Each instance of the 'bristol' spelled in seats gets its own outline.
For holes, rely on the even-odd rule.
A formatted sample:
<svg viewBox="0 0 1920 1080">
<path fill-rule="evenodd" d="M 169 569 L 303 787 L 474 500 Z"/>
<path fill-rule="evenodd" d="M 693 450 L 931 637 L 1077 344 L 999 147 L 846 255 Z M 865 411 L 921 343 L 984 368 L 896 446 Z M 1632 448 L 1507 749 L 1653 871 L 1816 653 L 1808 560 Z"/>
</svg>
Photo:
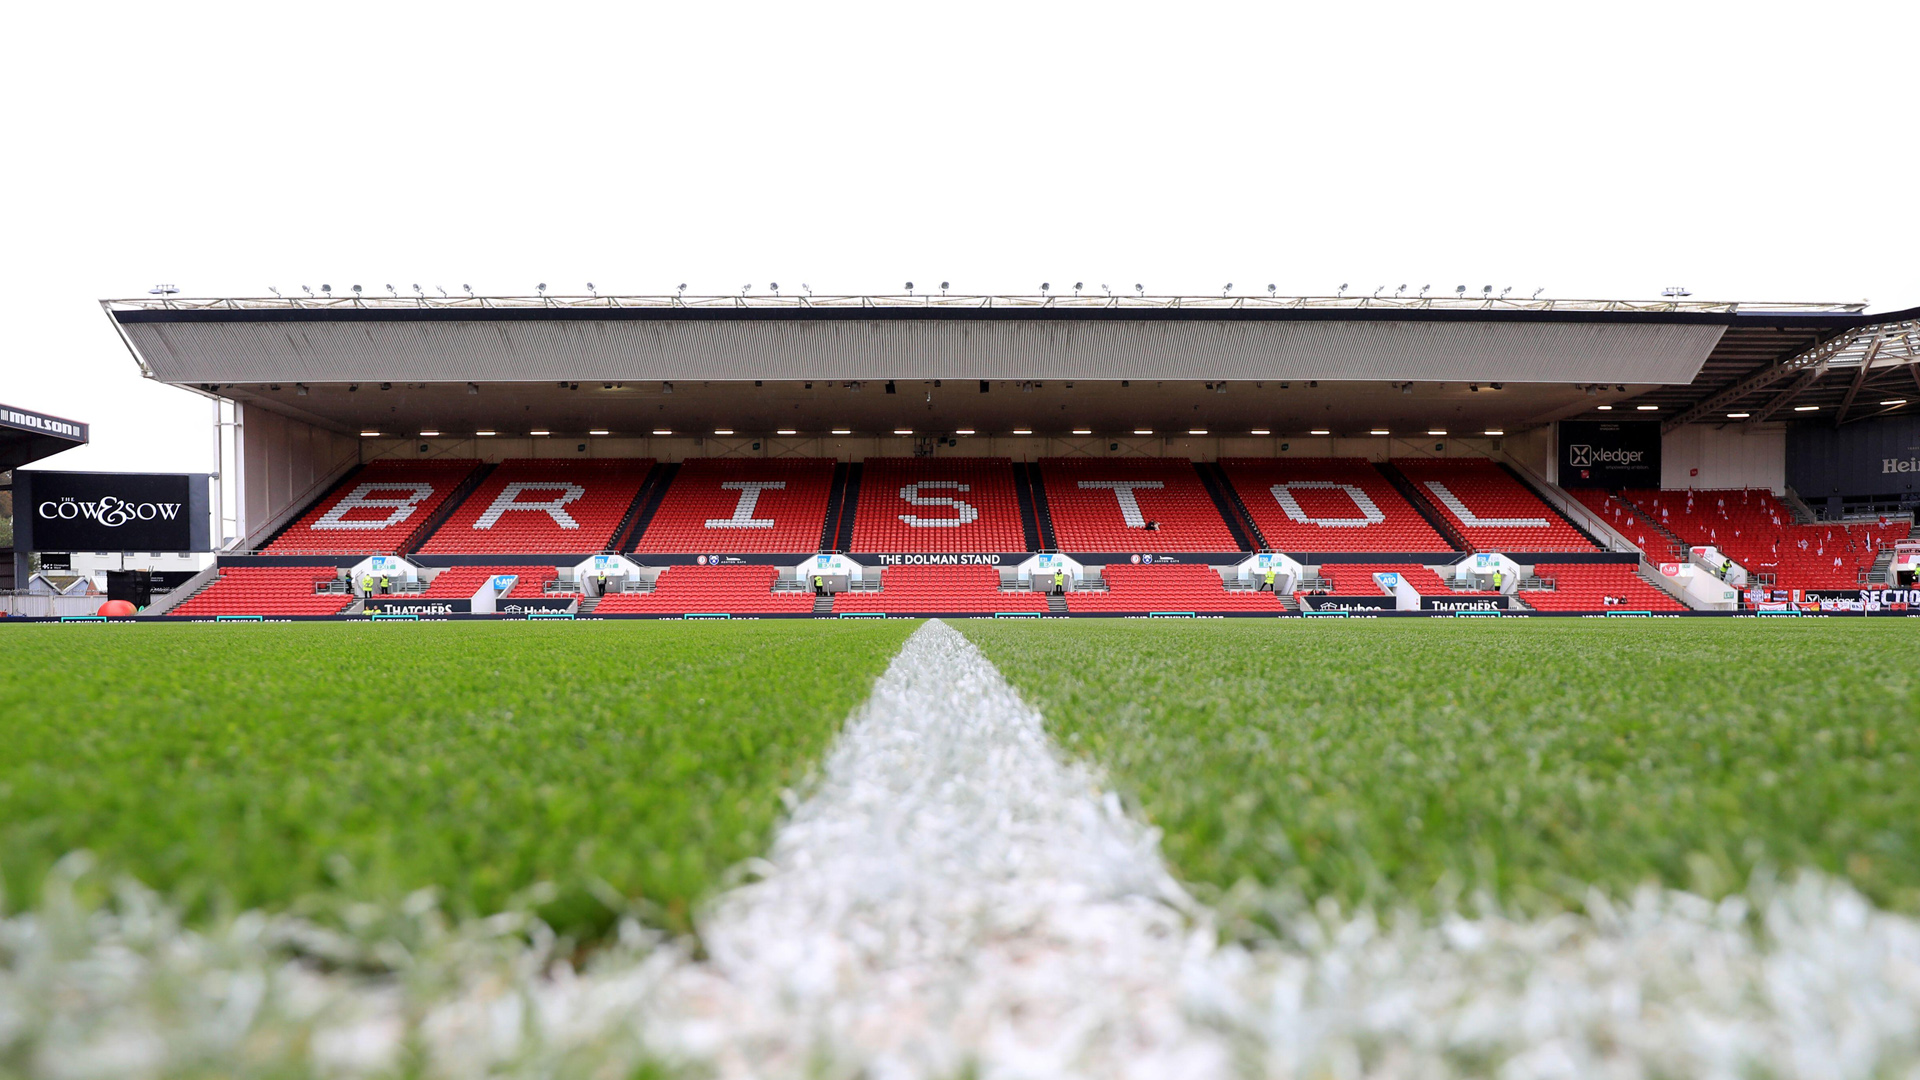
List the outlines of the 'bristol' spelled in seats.
<svg viewBox="0 0 1920 1080">
<path fill-rule="evenodd" d="M 338 486 L 263 550 L 266 554 L 398 554 L 413 533 L 429 518 L 479 464 L 473 460 L 441 460 L 423 461 L 378 461 L 367 464 L 357 475 Z"/>
<path fill-rule="evenodd" d="M 683 463 L 634 550 L 643 553 L 721 553 L 762 552 L 811 553 L 819 548 L 833 477 L 833 459 L 692 459 Z"/>
<path fill-rule="evenodd" d="M 1595 551 L 1597 546 L 1587 540 L 1552 507 L 1491 460 L 1475 458 L 1450 459 L 1396 459 L 1392 463 L 1476 551 L 1513 552 Z"/>
<path fill-rule="evenodd" d="M 1419 552 L 1454 550 L 1372 464 L 1362 458 L 1223 459 L 1220 463 L 1269 547 L 1279 551 L 1308 552 L 1337 551 Z"/>
<path fill-rule="evenodd" d="M 653 464 L 652 459 L 606 459 L 562 460 L 514 459 L 501 463 L 419 550 L 432 554 L 473 553 L 593 553 L 605 550 Z"/>
<path fill-rule="evenodd" d="M 1024 552 L 1027 547 L 1010 458 L 869 458 L 864 462 L 852 538 L 852 551 L 885 553 Z"/>
<path fill-rule="evenodd" d="M 1190 460 L 1146 458 L 1047 458 L 1040 461 L 1044 492 L 1059 550 L 1078 553 L 1177 552 L 1228 552 L 1241 550 Z"/>
</svg>

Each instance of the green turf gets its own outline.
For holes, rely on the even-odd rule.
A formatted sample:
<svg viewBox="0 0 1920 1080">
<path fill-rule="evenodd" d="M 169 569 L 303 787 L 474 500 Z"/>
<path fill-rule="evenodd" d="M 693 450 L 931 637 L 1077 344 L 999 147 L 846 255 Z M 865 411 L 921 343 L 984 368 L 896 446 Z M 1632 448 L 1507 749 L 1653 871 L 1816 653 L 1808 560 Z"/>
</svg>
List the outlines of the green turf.
<svg viewBox="0 0 1920 1080">
<path fill-rule="evenodd" d="M 434 885 L 454 914 L 492 914 L 538 881 L 559 889 L 540 910 L 564 930 L 589 936 L 609 926 L 614 906 L 633 905 L 674 930 L 728 867 L 765 850 L 784 786 L 799 784 L 915 624 L 800 622 L 671 623 L 626 621 L 560 624 L 290 624 L 0 627 L 0 865 L 9 909 L 32 905 L 49 864 L 74 849 L 91 849 L 108 873 L 128 873 L 201 914 L 237 908 L 318 909 L 343 899 L 388 901 Z"/>
<path fill-rule="evenodd" d="M 1178 870 L 1211 894 L 1245 882 L 1310 898 L 1424 906 L 1485 891 L 1524 911 L 1577 904 L 1591 882 L 1616 892 L 1650 880 L 1715 894 L 1742 886 L 1756 867 L 1816 867 L 1848 878 L 1884 907 L 1920 912 L 1920 622 L 1898 619 L 1741 621 L 1458 620 L 992 623 L 957 624 L 1043 712 L 1058 739 L 1097 760 L 1165 833 L 1165 849 Z"/>
</svg>

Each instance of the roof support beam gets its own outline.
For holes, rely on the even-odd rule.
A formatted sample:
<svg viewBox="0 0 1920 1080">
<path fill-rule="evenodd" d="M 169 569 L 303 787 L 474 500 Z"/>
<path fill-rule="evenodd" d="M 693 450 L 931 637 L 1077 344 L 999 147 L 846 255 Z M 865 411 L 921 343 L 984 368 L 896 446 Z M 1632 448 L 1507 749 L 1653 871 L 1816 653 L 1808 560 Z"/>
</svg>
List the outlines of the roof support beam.
<svg viewBox="0 0 1920 1080">
<path fill-rule="evenodd" d="M 1686 424 L 1704 418 L 1745 397 L 1809 367 L 1816 368 L 1816 376 L 1824 370 L 1826 361 L 1857 340 L 1858 332 L 1848 331 L 1813 346 L 1783 361 L 1750 375 L 1663 423 L 1662 434 L 1669 433 Z M 1796 394 L 1804 387 L 1804 383 L 1792 392 Z"/>
<path fill-rule="evenodd" d="M 1834 425 L 1837 429 L 1843 424 L 1846 416 L 1860 390 L 1867 381 L 1873 365 L 1886 339 L 1888 329 L 1882 326 L 1863 357 L 1859 368 L 1848 390 L 1836 412 Z"/>
<path fill-rule="evenodd" d="M 1824 365 L 1810 369 L 1804 370 L 1800 376 L 1761 410 L 1753 415 L 1746 423 L 1750 425 L 1764 422 L 1796 398 L 1825 373 Z"/>
</svg>

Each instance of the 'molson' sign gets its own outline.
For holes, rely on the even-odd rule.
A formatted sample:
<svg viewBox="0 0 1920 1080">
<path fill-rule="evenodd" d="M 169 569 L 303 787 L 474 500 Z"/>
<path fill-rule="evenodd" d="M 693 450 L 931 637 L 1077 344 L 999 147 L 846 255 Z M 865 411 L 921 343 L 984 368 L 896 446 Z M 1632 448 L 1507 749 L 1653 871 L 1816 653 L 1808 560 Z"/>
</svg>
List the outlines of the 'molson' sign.
<svg viewBox="0 0 1920 1080">
<path fill-rule="evenodd" d="M 14 474 L 16 545 L 19 550 L 67 552 L 183 552 L 211 550 L 209 474 L 104 473 L 21 470 Z"/>
</svg>

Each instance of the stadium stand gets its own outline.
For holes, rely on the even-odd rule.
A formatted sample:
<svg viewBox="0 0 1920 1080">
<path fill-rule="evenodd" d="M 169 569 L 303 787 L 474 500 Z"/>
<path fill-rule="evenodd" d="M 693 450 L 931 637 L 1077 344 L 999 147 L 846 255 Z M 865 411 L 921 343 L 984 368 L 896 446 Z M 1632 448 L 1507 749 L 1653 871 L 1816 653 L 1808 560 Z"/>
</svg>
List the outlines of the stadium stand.
<svg viewBox="0 0 1920 1080">
<path fill-rule="evenodd" d="M 191 618 L 210 618 L 221 615 L 254 615 L 275 616 L 339 614 L 356 599 L 348 593 L 315 593 L 317 582 L 338 580 L 338 570 L 333 567 L 229 567 L 221 570 L 219 576 L 198 593 L 171 610 L 167 615 Z"/>
<path fill-rule="evenodd" d="M 544 582 L 555 577 L 555 568 L 546 566 L 503 565 L 499 566 L 458 566 L 441 571 L 432 581 L 422 595 L 427 598 L 446 599 L 472 597 L 489 578 L 496 575 L 511 574 L 519 577 L 514 586 L 506 595 L 517 599 L 543 596 Z"/>
<path fill-rule="evenodd" d="M 1010 458 L 867 458 L 864 464 L 852 535 L 851 551 L 894 553 L 937 552 L 1024 552 L 1027 546 Z"/>
<path fill-rule="evenodd" d="M 1184 459 L 1129 458 L 1047 458 L 1040 461 L 1040 476 L 1058 548 L 1067 552 L 1228 552 L 1241 550 L 1191 461 Z"/>
<path fill-rule="evenodd" d="M 812 553 L 818 551 L 833 475 L 833 460 L 805 458 L 741 459 L 692 459 L 682 464 L 634 549 L 643 553 Z"/>
<path fill-rule="evenodd" d="M 1360 458 L 1244 459 L 1223 459 L 1220 464 L 1263 537 L 1272 550 L 1295 552 L 1368 551 L 1391 552 L 1453 551 L 1452 547 L 1369 461 Z"/>
<path fill-rule="evenodd" d="M 340 484 L 261 550 L 265 554 L 399 554 L 417 529 L 424 525 L 478 466 L 477 461 L 440 459 L 424 461 L 374 461 Z"/>
<path fill-rule="evenodd" d="M 652 459 L 608 459 L 562 460 L 512 459 L 498 466 L 432 535 L 419 551 L 431 554 L 500 553 L 597 553 L 606 550 L 653 464 Z"/>
<path fill-rule="evenodd" d="M 1000 571 L 988 566 L 913 566 L 887 568 L 882 571 L 880 591 L 846 591 L 833 596 L 833 612 L 883 612 L 891 614 L 1041 612 L 1049 610 L 1045 594 L 1028 591 L 1000 592 Z"/>
<path fill-rule="evenodd" d="M 1382 591 L 1372 576 L 1377 573 L 1398 573 L 1421 595 L 1443 596 L 1460 595 L 1493 595 L 1492 590 L 1454 590 L 1446 579 L 1432 567 L 1424 564 L 1406 563 L 1378 564 L 1341 563 L 1324 565 L 1319 568 L 1320 579 L 1328 583 L 1328 592 L 1351 595 L 1363 595 Z"/>
<path fill-rule="evenodd" d="M 1391 464 L 1412 483 L 1417 493 L 1448 521 L 1475 550 L 1506 552 L 1595 551 L 1598 547 L 1584 537 L 1551 506 L 1495 462 L 1487 459 L 1458 458 L 1450 459 L 1395 459 Z"/>
<path fill-rule="evenodd" d="M 1609 522 L 1612 527 L 1654 562 L 1671 561 L 1684 555 L 1685 542 L 1650 518 L 1646 513 L 1601 488 L 1576 488 L 1566 489 L 1575 499 Z"/>
<path fill-rule="evenodd" d="M 1637 610 L 1667 612 L 1688 610 L 1687 606 L 1639 577 L 1635 565 L 1615 563 L 1595 564 L 1539 563 L 1534 568 L 1534 576 L 1554 582 L 1553 590 L 1521 590 L 1515 594 L 1526 606 L 1543 611 L 1580 611 Z M 1620 602 L 1609 606 L 1604 599 L 1610 595 Z"/>
<path fill-rule="evenodd" d="M 730 566 L 682 566 L 669 567 L 660 573 L 651 592 L 621 592 L 600 599 L 595 614 L 653 614 L 658 615 L 719 614 L 746 615 L 783 614 L 805 615 L 813 611 L 814 595 L 804 592 L 773 593 L 772 588 L 778 576 L 778 567 L 762 565 Z"/>
<path fill-rule="evenodd" d="M 1872 566 L 1881 548 L 1907 536 L 1908 523 L 1851 525 L 1830 523 L 1796 524 L 1791 510 L 1767 489 L 1732 489 L 1665 491 L 1641 489 L 1621 492 L 1622 497 L 1690 545 L 1712 545 L 1752 574 L 1766 575 L 1777 588 L 1857 589 L 1861 572 Z"/>
<path fill-rule="evenodd" d="M 1210 567 L 1190 564 L 1144 565 L 1110 564 L 1101 573 L 1108 591 L 1069 591 L 1065 598 L 1069 613 L 1173 611 L 1203 613 L 1259 612 L 1278 615 L 1286 608 L 1273 593 L 1248 590 L 1227 590 L 1220 575 Z"/>
</svg>

